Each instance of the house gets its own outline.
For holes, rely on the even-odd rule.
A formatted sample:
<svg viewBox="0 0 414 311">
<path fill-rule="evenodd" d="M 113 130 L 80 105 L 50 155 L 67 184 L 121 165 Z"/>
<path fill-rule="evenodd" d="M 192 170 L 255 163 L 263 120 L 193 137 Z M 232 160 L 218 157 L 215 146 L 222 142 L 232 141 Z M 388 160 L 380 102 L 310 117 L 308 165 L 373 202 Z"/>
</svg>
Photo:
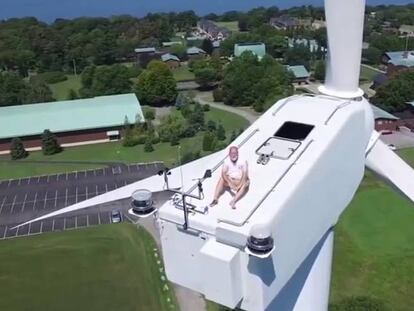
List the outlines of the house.
<svg viewBox="0 0 414 311">
<path fill-rule="evenodd" d="M 414 37 L 414 25 L 401 25 L 399 29 L 399 32 L 401 36 L 407 37 Z"/>
<path fill-rule="evenodd" d="M 301 38 L 303 39 L 300 39 L 288 38 L 288 47 L 291 48 L 292 48 L 299 45 L 303 45 L 309 47 L 310 52 L 314 53 L 318 51 L 319 51 L 320 47 L 316 40 L 310 39 L 312 40 Z M 326 53 L 326 49 L 323 47 L 321 47 L 322 51 Z"/>
<path fill-rule="evenodd" d="M 287 66 L 288 71 L 289 71 L 293 74 L 294 78 L 294 82 L 299 84 L 300 86 L 302 83 L 306 83 L 307 84 L 309 82 L 310 74 L 306 67 L 302 65 L 298 65 L 294 66 Z"/>
<path fill-rule="evenodd" d="M 146 68 L 149 62 L 155 59 L 160 59 L 161 54 L 157 51 L 155 47 L 144 47 L 142 48 L 137 48 L 134 50 L 136 55 L 136 61 L 142 68 Z"/>
<path fill-rule="evenodd" d="M 414 70 L 414 51 L 399 51 L 395 52 L 385 52 L 382 58 L 382 62 L 387 66 L 387 73 L 388 79 L 402 71 Z"/>
<path fill-rule="evenodd" d="M 403 126 L 410 128 L 412 130 L 414 130 L 414 101 L 410 102 L 408 102 L 405 110 L 403 111 L 394 113 L 395 116 L 399 118 L 400 118 L 400 125 Z"/>
<path fill-rule="evenodd" d="M 165 47 L 170 47 L 174 45 L 182 45 L 182 41 L 171 41 L 167 42 L 162 42 L 162 46 Z"/>
<path fill-rule="evenodd" d="M 200 59 L 205 57 L 207 53 L 203 50 L 199 48 L 195 47 L 191 47 L 189 48 L 188 48 L 186 53 L 189 60 L 191 60 Z"/>
<path fill-rule="evenodd" d="M 371 105 L 374 114 L 375 124 L 375 130 L 379 132 L 384 131 L 388 132 L 392 132 L 396 131 L 399 125 L 399 118 L 374 105 Z"/>
<path fill-rule="evenodd" d="M 0 107 L 0 151 L 9 151 L 11 140 L 15 137 L 21 138 L 25 147 L 28 148 L 38 149 L 42 146 L 41 137 L 44 130 L 48 129 L 55 134 L 60 144 L 64 146 L 68 146 L 76 144 L 82 144 L 107 141 L 120 138 L 126 117 L 132 124 L 138 118 L 144 122 L 144 116 L 139 102 L 135 94 L 131 94 L 104 96 L 93 98 L 74 100 L 32 104 L 26 105 Z"/>
<path fill-rule="evenodd" d="M 214 23 L 213 21 L 205 19 L 202 19 L 198 24 L 198 29 L 199 33 L 203 34 L 204 36 L 212 41 L 222 41 L 228 38 L 231 34 L 230 30 L 224 27 L 221 27 Z"/>
<path fill-rule="evenodd" d="M 288 15 L 283 15 L 283 16 L 271 18 L 270 23 L 273 27 L 279 30 L 293 30 L 297 29 L 301 27 L 299 20 L 293 17 L 287 16 Z"/>
<path fill-rule="evenodd" d="M 260 61 L 266 54 L 266 47 L 264 43 L 258 43 L 241 43 L 235 44 L 234 49 L 234 56 L 237 57 L 241 56 L 243 52 L 248 51 L 252 52 L 253 54 L 257 56 Z"/>
<path fill-rule="evenodd" d="M 326 22 L 322 20 L 314 20 L 311 25 L 312 29 L 317 30 L 321 29 L 322 28 L 326 28 Z"/>
<path fill-rule="evenodd" d="M 172 54 L 168 53 L 161 56 L 161 60 L 166 64 L 167 64 L 170 69 L 175 69 L 181 66 L 181 64 L 180 59 L 176 56 Z"/>
</svg>

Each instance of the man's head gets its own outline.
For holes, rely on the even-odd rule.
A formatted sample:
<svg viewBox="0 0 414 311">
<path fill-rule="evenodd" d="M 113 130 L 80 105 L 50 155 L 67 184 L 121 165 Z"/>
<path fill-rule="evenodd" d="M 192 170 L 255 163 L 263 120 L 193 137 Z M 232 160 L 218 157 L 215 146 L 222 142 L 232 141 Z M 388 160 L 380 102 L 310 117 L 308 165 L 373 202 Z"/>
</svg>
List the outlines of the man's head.
<svg viewBox="0 0 414 311">
<path fill-rule="evenodd" d="M 238 147 L 234 146 L 232 146 L 231 148 L 230 146 L 229 153 L 229 157 L 232 162 L 237 162 L 238 158 L 239 158 L 239 154 Z"/>
</svg>

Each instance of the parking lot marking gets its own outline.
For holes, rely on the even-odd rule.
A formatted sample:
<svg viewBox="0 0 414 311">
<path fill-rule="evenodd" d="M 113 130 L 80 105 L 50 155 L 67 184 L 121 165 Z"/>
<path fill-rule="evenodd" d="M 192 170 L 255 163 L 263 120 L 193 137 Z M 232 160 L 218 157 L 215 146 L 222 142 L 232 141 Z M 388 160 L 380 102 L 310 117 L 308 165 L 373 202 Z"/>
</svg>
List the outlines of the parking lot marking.
<svg viewBox="0 0 414 311">
<path fill-rule="evenodd" d="M 36 191 L 35 196 L 33 202 L 33 212 L 35 210 L 36 200 L 37 202 L 37 197 L 38 193 Z"/>
<path fill-rule="evenodd" d="M 85 179 L 87 176 L 87 171 L 85 169 L 84 174 Z"/>
<path fill-rule="evenodd" d="M 127 181 L 125 179 L 124 184 L 125 187 L 127 185 Z"/>
<path fill-rule="evenodd" d="M 96 185 L 96 196 L 100 195 L 99 194 L 98 189 L 98 185 Z"/>
<path fill-rule="evenodd" d="M 66 230 L 66 218 L 64 218 L 64 223 L 63 230 Z"/>
<path fill-rule="evenodd" d="M 7 198 L 7 196 L 5 196 L 0 207 L 0 214 L 1 214 L 3 207 Z"/>
<path fill-rule="evenodd" d="M 58 191 L 56 189 L 55 195 L 55 199 L 54 206 L 56 209 L 57 205 Z"/>
<path fill-rule="evenodd" d="M 44 200 L 44 204 L 43 209 L 46 209 L 47 199 L 48 191 L 46 191 Z"/>
<path fill-rule="evenodd" d="M 29 186 L 31 179 L 31 177 L 28 178 L 28 183 L 27 183 Z"/>
<path fill-rule="evenodd" d="M 8 189 L 10 187 L 11 181 L 10 179 L 8 182 Z"/>
<path fill-rule="evenodd" d="M 115 189 L 119 188 L 118 187 L 117 183 L 115 183 Z"/>
<path fill-rule="evenodd" d="M 27 235 L 30 235 L 31 229 L 31 227 L 32 223 L 29 223 L 29 229 Z"/>
<path fill-rule="evenodd" d="M 10 212 L 11 215 L 13 212 L 13 210 L 17 196 L 18 195 L 15 195 L 13 200 Z"/>
<path fill-rule="evenodd" d="M 43 221 L 41 221 L 40 229 L 40 233 L 44 232 L 43 231 Z"/>
<path fill-rule="evenodd" d="M 75 216 L 75 230 L 77 227 L 77 216 Z"/>
<path fill-rule="evenodd" d="M 75 175 L 75 179 L 77 179 L 77 174 L 78 172 L 76 170 Z"/>
<path fill-rule="evenodd" d="M 105 168 L 101 169 L 103 170 L 103 175 L 106 176 L 106 172 Z"/>
<path fill-rule="evenodd" d="M 49 176 L 48 174 L 47 179 L 47 183 L 49 183 L 50 174 Z"/>
<path fill-rule="evenodd" d="M 89 227 L 89 214 L 86 215 L 87 217 L 86 221 L 87 219 L 87 227 Z"/>
<path fill-rule="evenodd" d="M 105 189 L 107 193 L 108 191 L 108 186 L 109 185 L 105 184 Z"/>
<path fill-rule="evenodd" d="M 98 210 L 98 223 L 100 226 L 101 222 L 100 213 Z"/>
<path fill-rule="evenodd" d="M 88 187 L 86 185 L 86 201 L 88 198 Z"/>
<path fill-rule="evenodd" d="M 68 173 L 66 173 L 66 180 L 68 180 Z"/>
<path fill-rule="evenodd" d="M 26 202 L 28 194 L 26 192 L 25 196 L 22 206 L 21 212 L 24 212 L 24 209 Z"/>
<path fill-rule="evenodd" d="M 6 224 L 5 230 L 3 235 L 3 239 L 5 239 L 8 227 Z"/>
<path fill-rule="evenodd" d="M 53 219 L 52 226 L 52 232 L 54 232 L 55 224 L 55 219 Z"/>
<path fill-rule="evenodd" d="M 65 199 L 65 208 L 67 206 L 68 198 L 68 188 L 66 188 Z"/>
<path fill-rule="evenodd" d="M 78 201 L 78 189 L 76 186 L 75 199 L 75 203 L 79 202 Z"/>
</svg>

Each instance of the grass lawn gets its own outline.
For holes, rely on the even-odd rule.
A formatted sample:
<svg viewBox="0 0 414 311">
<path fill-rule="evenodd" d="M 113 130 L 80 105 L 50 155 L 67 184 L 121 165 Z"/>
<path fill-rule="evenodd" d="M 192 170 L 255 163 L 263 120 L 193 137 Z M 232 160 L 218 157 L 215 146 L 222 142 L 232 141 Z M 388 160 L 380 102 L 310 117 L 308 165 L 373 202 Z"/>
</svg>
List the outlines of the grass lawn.
<svg viewBox="0 0 414 311">
<path fill-rule="evenodd" d="M 178 82 L 182 81 L 195 80 L 195 77 L 193 73 L 189 70 L 188 66 L 182 65 L 182 66 L 176 69 L 172 70 L 175 80 Z"/>
<path fill-rule="evenodd" d="M 232 32 L 239 32 L 238 21 L 233 21 L 229 22 L 214 22 L 220 27 L 224 27 L 228 29 Z"/>
<path fill-rule="evenodd" d="M 170 285 L 161 280 L 161 273 L 154 254 L 155 244 L 147 232 L 128 224 L 102 226 L 81 230 L 63 232 L 10 240 L 0 241 L 0 290 L 1 294 L 0 310 L 30 310 L 59 311 L 86 310 L 90 311 L 115 310 L 140 310 L 151 311 L 178 310 L 175 297 Z"/>
<path fill-rule="evenodd" d="M 56 173 L 61 173 L 79 170 L 102 167 L 101 165 L 91 164 L 67 164 L 53 163 L 53 161 L 77 161 L 110 162 L 137 163 L 144 162 L 163 161 L 170 166 L 176 165 L 177 161 L 177 147 L 169 145 L 171 143 L 161 143 L 154 146 L 154 152 L 150 153 L 144 152 L 144 146 L 142 145 L 127 148 L 122 146 L 122 142 L 115 142 L 66 148 L 62 153 L 50 156 L 45 156 L 39 151 L 30 153 L 29 157 L 25 160 L 21 160 L 16 162 L 0 162 L 0 179 L 7 179 Z M 232 113 L 212 108 L 206 115 L 206 119 L 221 122 L 227 131 L 228 138 L 233 130 L 237 131 L 241 128 L 247 128 L 248 124 L 247 120 L 239 116 Z M 200 150 L 202 146 L 202 134 L 199 134 L 197 137 L 181 139 L 182 155 L 188 151 Z M 28 161 L 49 161 L 49 163 L 43 164 L 27 162 Z M 9 159 L 9 156 L 0 156 L 0 159 Z"/>
<path fill-rule="evenodd" d="M 364 67 L 366 66 L 361 66 L 361 69 L 360 80 L 365 81 L 373 81 L 375 77 L 376 76 L 381 72 L 379 72 L 370 68 Z"/>
<path fill-rule="evenodd" d="M 67 75 L 68 79 L 68 80 L 53 84 L 48 85 L 52 91 L 53 95 L 54 98 L 59 101 L 62 100 L 67 100 L 68 96 L 69 90 L 72 89 L 77 92 L 78 92 L 81 87 L 81 79 L 80 75 L 74 76 L 76 75 Z"/>
</svg>

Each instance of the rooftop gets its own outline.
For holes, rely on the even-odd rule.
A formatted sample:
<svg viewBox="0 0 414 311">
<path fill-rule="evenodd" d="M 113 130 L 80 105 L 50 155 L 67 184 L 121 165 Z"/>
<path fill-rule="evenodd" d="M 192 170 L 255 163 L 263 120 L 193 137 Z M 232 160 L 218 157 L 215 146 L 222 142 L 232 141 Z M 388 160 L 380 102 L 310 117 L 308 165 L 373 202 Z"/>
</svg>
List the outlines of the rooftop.
<svg viewBox="0 0 414 311">
<path fill-rule="evenodd" d="M 389 59 L 389 63 L 390 63 L 396 66 L 400 66 L 413 67 L 414 65 L 414 51 L 407 51 L 409 52 L 403 51 L 398 51 L 394 52 L 386 52 L 385 54 Z"/>
<path fill-rule="evenodd" d="M 263 58 L 266 54 L 266 47 L 264 43 L 256 42 L 254 43 L 241 43 L 235 44 L 234 49 L 234 56 L 239 57 L 243 52 L 248 51 L 249 51 L 256 55 L 259 59 Z"/>
<path fill-rule="evenodd" d="M 187 54 L 191 55 L 200 54 L 205 54 L 207 53 L 203 50 L 199 48 L 195 47 L 192 47 L 187 49 Z"/>
<path fill-rule="evenodd" d="M 182 45 L 182 42 L 180 41 L 171 41 L 169 42 L 164 42 L 162 43 L 163 47 L 170 47 L 174 45 Z"/>
<path fill-rule="evenodd" d="M 292 72 L 296 79 L 297 78 L 308 78 L 310 77 L 310 73 L 308 71 L 305 66 L 301 65 L 296 65 L 298 66 L 287 66 L 287 69 L 291 72 Z"/>
<path fill-rule="evenodd" d="M 42 103 L 26 105 L 10 106 L 0 108 L 0 139 L 38 135 L 42 133 L 46 128 L 55 133 L 112 127 L 123 125 L 126 116 L 132 124 L 135 120 L 138 114 L 144 119 L 140 104 L 135 94 L 128 94 L 98 97 L 87 99 Z"/>
<path fill-rule="evenodd" d="M 371 106 L 374 114 L 374 118 L 377 119 L 385 119 L 394 120 L 398 120 L 400 119 L 395 116 L 376 106 L 372 105 Z"/>
<path fill-rule="evenodd" d="M 155 47 L 145 47 L 143 48 L 137 48 L 135 49 L 135 53 L 155 53 L 156 51 Z"/>
<path fill-rule="evenodd" d="M 176 56 L 172 54 L 168 53 L 161 56 L 162 61 L 166 62 L 167 61 L 171 60 L 180 62 L 180 59 Z"/>
</svg>

